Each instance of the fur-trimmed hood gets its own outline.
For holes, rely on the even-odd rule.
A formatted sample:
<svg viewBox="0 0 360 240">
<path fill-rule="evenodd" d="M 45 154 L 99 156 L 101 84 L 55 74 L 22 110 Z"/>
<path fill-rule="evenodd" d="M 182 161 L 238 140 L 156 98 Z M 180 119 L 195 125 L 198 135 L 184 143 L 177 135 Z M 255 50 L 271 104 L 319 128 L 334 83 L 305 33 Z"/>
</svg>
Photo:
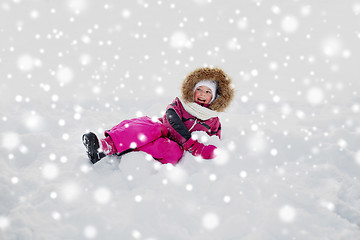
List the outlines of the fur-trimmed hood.
<svg viewBox="0 0 360 240">
<path fill-rule="evenodd" d="M 223 112 L 230 104 L 234 96 L 234 89 L 232 85 L 232 81 L 230 77 L 221 69 L 217 68 L 203 67 L 205 68 L 199 68 L 190 73 L 185 79 L 182 84 L 182 98 L 187 102 L 194 102 L 194 88 L 196 84 L 200 81 L 205 80 L 213 80 L 218 83 L 216 95 L 217 95 L 216 99 L 209 105 L 209 109 L 213 110 L 217 112 Z"/>
</svg>

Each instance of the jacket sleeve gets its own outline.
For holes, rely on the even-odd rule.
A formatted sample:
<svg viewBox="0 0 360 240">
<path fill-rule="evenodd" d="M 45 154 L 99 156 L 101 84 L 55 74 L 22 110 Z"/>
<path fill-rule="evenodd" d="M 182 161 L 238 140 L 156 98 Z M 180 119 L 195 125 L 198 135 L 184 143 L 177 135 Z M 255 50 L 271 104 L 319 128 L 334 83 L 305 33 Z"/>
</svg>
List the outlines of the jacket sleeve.
<svg viewBox="0 0 360 240">
<path fill-rule="evenodd" d="M 182 114 L 180 106 L 179 107 L 180 102 L 176 99 L 173 103 L 168 106 L 166 112 L 165 117 L 163 123 L 167 128 L 169 131 L 169 137 L 173 140 L 177 142 L 178 144 L 182 145 L 188 140 L 192 137 L 189 131 L 185 125 L 182 120 Z"/>
<path fill-rule="evenodd" d="M 220 140 L 221 138 L 221 124 L 219 120 L 218 127 L 215 129 L 214 134 L 219 137 Z"/>
<path fill-rule="evenodd" d="M 221 124 L 219 119 L 217 118 L 215 121 L 215 123 L 211 124 L 211 128 L 207 131 L 207 134 L 210 136 L 216 135 L 221 141 Z"/>
</svg>

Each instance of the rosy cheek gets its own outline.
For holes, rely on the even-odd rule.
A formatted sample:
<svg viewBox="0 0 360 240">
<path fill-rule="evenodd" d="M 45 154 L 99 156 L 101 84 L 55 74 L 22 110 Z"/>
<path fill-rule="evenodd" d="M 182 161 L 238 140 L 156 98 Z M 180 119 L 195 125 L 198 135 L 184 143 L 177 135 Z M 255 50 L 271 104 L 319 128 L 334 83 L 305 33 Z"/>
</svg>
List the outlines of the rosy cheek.
<svg viewBox="0 0 360 240">
<path fill-rule="evenodd" d="M 194 95 L 194 100 L 198 98 L 198 94 L 196 92 Z"/>
</svg>

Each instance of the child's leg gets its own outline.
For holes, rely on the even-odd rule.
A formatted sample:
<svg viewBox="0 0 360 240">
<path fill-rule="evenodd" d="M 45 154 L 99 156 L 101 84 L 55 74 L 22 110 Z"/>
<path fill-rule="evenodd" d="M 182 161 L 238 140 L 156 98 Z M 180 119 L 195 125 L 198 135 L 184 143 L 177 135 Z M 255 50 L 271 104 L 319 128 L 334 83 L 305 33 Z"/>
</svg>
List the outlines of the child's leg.
<svg viewBox="0 0 360 240">
<path fill-rule="evenodd" d="M 170 163 L 174 165 L 180 160 L 183 154 L 183 150 L 181 148 L 177 143 L 166 138 L 160 138 L 156 140 L 136 149 L 136 151 L 141 151 L 145 152 L 149 154 L 155 159 L 159 161 L 164 164 Z"/>
<path fill-rule="evenodd" d="M 113 127 L 112 129 L 105 132 L 105 135 L 110 137 L 114 144 L 116 149 L 117 153 L 121 153 L 141 147 L 159 138 L 167 135 L 167 130 L 165 126 L 158 122 L 154 122 L 148 117 L 137 118 L 123 121 L 119 124 Z"/>
<path fill-rule="evenodd" d="M 107 155 L 112 155 L 117 153 L 117 151 L 114 143 L 110 137 L 105 137 L 107 138 L 101 139 L 99 140 L 100 144 L 100 147 L 103 152 Z"/>
</svg>

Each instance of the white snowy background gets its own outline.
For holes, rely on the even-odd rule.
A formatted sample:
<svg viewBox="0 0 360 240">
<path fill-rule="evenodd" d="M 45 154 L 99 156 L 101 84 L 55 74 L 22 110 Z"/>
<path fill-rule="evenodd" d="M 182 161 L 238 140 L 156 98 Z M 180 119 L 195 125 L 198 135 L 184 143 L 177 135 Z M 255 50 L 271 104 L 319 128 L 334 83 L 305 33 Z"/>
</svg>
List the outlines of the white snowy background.
<svg viewBox="0 0 360 240">
<path fill-rule="evenodd" d="M 149 240 L 172 239 L 297 239 L 360 239 L 360 86 L 359 82 L 360 56 L 360 0 L 313 1 L 309 0 L 243 0 L 173 0 L 101 1 L 79 0 L 1 0 L 0 8 L 0 239 L 144 239 Z M 237 95 L 230 108 L 221 115 L 223 133 L 221 147 L 223 151 L 219 159 L 208 161 L 197 159 L 187 153 L 176 167 L 159 164 L 144 153 L 131 153 L 121 157 L 107 157 L 94 166 L 89 163 L 80 138 L 85 131 L 93 131 L 102 136 L 102 132 L 123 120 L 139 116 L 161 117 L 166 107 L 180 92 L 181 82 L 188 73 L 201 66 L 218 66 L 233 78 Z M 208 143 L 213 140 L 199 137 Z"/>
</svg>

